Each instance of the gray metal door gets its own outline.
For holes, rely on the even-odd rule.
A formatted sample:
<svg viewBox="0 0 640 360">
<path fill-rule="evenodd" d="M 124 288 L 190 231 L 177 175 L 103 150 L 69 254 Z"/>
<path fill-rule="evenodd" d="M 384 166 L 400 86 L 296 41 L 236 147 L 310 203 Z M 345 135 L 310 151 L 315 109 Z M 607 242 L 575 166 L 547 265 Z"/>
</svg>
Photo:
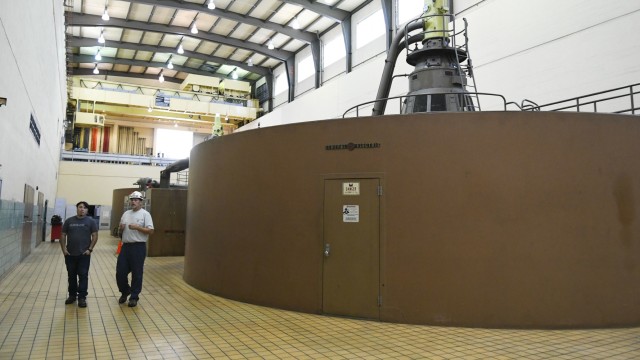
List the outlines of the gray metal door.
<svg viewBox="0 0 640 360">
<path fill-rule="evenodd" d="M 378 299 L 380 283 L 379 238 L 379 228 L 380 220 L 378 188 L 380 183 L 379 179 L 334 179 L 325 181 L 324 231 L 323 294 L 323 312 L 327 314 L 373 319 L 379 319 Z"/>
</svg>

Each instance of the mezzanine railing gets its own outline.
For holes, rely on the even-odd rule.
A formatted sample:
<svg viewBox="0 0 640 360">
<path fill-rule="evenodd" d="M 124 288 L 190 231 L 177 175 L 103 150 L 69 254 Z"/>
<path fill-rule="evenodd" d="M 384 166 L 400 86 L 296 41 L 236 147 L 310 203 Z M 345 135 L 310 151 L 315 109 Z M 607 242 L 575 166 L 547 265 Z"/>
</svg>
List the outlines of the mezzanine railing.
<svg viewBox="0 0 640 360">
<path fill-rule="evenodd" d="M 161 157 L 120 154 L 112 153 L 104 153 L 80 151 L 71 151 L 63 150 L 61 154 L 61 159 L 67 161 L 77 161 L 92 162 L 107 163 L 122 164 L 139 165 L 162 166 L 166 166 L 175 162 L 180 159 L 165 158 Z"/>
</svg>

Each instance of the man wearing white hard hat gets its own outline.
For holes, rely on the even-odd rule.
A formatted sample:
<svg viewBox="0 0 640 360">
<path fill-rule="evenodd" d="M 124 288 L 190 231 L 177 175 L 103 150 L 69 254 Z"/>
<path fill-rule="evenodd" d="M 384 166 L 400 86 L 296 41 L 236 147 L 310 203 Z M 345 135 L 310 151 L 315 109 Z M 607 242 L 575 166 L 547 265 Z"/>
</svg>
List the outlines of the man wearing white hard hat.
<svg viewBox="0 0 640 360">
<path fill-rule="evenodd" d="M 142 208 L 144 200 L 142 193 L 138 191 L 134 191 L 129 197 L 131 209 L 126 211 L 122 216 L 119 227 L 122 237 L 122 247 L 117 260 L 116 269 L 116 277 L 117 285 L 121 294 L 119 301 L 120 304 L 124 304 L 129 296 L 128 307 L 134 307 L 138 305 L 139 295 L 142 289 L 143 271 L 144 263 L 146 256 L 146 245 L 149 235 L 153 234 L 154 230 L 153 222 L 150 214 L 146 210 Z M 129 285 L 128 278 L 128 273 L 132 273 L 131 285 Z"/>
</svg>

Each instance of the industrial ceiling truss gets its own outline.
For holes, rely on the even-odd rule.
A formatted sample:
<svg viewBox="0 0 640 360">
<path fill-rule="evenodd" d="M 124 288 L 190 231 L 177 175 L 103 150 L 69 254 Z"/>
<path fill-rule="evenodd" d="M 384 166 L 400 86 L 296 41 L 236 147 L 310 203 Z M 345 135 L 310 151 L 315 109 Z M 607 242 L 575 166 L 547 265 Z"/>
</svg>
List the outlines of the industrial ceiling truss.
<svg viewBox="0 0 640 360">
<path fill-rule="evenodd" d="M 242 80 L 252 83 L 271 74 L 274 68 L 284 63 L 288 74 L 293 75 L 295 54 L 310 45 L 318 67 L 319 62 L 320 36 L 340 24 L 345 37 L 350 44 L 350 27 L 351 15 L 374 0 L 126 0 L 65 0 L 68 63 L 69 75 L 92 75 L 96 69 L 104 75 L 144 78 L 157 78 L 160 72 L 168 82 L 181 82 L 190 74 L 206 75 L 223 79 L 230 78 L 233 72 Z"/>
</svg>

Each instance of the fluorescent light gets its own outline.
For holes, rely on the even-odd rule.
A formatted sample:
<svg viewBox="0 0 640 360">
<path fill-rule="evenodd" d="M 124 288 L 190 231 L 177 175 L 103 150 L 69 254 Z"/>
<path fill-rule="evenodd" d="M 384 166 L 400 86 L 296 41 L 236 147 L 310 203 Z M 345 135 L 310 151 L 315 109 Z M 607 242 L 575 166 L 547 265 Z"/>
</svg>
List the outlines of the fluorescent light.
<svg viewBox="0 0 640 360">
<path fill-rule="evenodd" d="M 101 54 L 100 49 L 98 49 L 95 56 L 95 60 L 99 61 L 103 59 L 102 58 Z"/>
<path fill-rule="evenodd" d="M 184 54 L 184 50 L 182 44 L 183 43 L 180 43 L 177 49 L 177 53 L 180 54 Z"/>
<path fill-rule="evenodd" d="M 209 0 L 208 4 L 207 5 L 208 9 L 212 10 L 216 7 L 214 3 L 214 0 Z"/>
<path fill-rule="evenodd" d="M 192 34 L 196 34 L 198 33 L 198 29 L 196 25 L 196 22 L 194 21 L 190 31 L 191 31 Z"/>
<path fill-rule="evenodd" d="M 107 21 L 111 18 L 110 17 L 108 13 L 106 6 L 105 9 L 102 15 L 102 20 Z"/>
</svg>

